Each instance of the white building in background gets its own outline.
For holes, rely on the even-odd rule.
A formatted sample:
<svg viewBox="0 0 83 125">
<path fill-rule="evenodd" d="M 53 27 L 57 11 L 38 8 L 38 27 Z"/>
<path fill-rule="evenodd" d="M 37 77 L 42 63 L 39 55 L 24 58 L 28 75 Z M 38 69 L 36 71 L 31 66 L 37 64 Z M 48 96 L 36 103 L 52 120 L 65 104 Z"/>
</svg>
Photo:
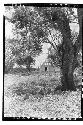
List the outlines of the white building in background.
<svg viewBox="0 0 83 125">
<path fill-rule="evenodd" d="M 47 57 L 43 63 L 40 67 L 40 74 L 42 72 L 49 73 L 53 72 L 60 71 L 60 69 L 52 64 L 52 61 L 49 57 L 48 59 L 48 55 Z M 55 52 L 55 51 L 51 46 L 48 50 L 48 54 L 46 55 L 54 54 Z"/>
</svg>

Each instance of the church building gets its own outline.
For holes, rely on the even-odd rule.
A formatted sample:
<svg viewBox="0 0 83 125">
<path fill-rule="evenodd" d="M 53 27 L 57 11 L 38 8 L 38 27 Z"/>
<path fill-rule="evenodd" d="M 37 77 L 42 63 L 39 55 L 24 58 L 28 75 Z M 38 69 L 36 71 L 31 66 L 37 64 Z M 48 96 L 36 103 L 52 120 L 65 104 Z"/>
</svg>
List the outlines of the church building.
<svg viewBox="0 0 83 125">
<path fill-rule="evenodd" d="M 40 70 L 41 74 L 43 72 L 47 73 L 56 71 L 55 70 L 54 67 L 51 63 L 51 60 L 47 58 L 44 63 L 40 66 Z"/>
<path fill-rule="evenodd" d="M 47 73 L 52 72 L 56 71 L 55 70 L 55 68 L 52 64 L 52 62 L 50 58 L 47 58 L 44 63 L 40 66 L 40 73 L 43 72 Z M 52 48 L 51 46 L 48 50 L 48 55 L 52 54 Z"/>
</svg>

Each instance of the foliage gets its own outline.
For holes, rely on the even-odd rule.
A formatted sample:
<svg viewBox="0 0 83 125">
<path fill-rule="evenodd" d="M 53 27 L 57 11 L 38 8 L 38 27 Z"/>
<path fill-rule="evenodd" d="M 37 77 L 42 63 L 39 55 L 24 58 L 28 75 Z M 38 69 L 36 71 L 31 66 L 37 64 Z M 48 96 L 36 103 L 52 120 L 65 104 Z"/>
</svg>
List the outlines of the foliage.
<svg viewBox="0 0 83 125">
<path fill-rule="evenodd" d="M 10 43 L 9 40 L 6 40 L 5 43 L 5 71 L 6 73 L 12 69 L 15 62 L 15 58 L 13 54 L 12 53 L 13 48 L 13 44 Z"/>
<path fill-rule="evenodd" d="M 27 14 L 25 13 L 26 8 L 25 10 L 23 7 L 20 7 L 16 8 L 13 12 L 12 17 L 10 19 L 6 18 L 9 22 L 14 23 L 15 27 L 15 29 L 13 29 L 14 31 L 15 38 L 7 40 L 9 41 L 8 44 L 11 44 L 12 47 L 11 48 L 12 57 L 14 57 L 14 62 L 17 62 L 19 65 L 22 64 L 27 66 L 27 68 L 30 68 L 30 64 L 35 61 L 33 60 L 35 59 L 32 59 L 42 51 L 42 45 L 41 47 L 39 40 L 38 42 L 37 36 L 35 39 L 33 35 L 32 36 L 32 31 L 31 33 L 26 29 L 28 29 L 28 24 L 27 26 L 28 20 L 27 22 L 28 16 L 28 14 L 27 16 L 23 14 Z M 30 35 L 28 34 L 30 33 Z M 29 16 L 30 18 L 30 15 Z"/>
<path fill-rule="evenodd" d="M 37 45 L 37 50 L 41 51 L 40 48 L 42 48 L 41 43 L 44 42 L 50 43 L 56 51 L 55 55 L 50 55 L 52 60 L 54 63 L 58 61 L 60 65 L 62 72 L 62 83 L 65 89 L 69 89 L 76 90 L 74 85 L 73 78 L 73 72 L 75 68 L 77 60 L 77 54 L 78 46 L 76 45 L 77 41 L 74 45 L 74 43 L 71 32 L 70 26 L 69 24 L 72 19 L 72 16 L 76 18 L 72 10 L 74 9 L 70 8 L 66 8 L 52 7 L 32 7 L 24 6 L 21 6 L 14 8 L 15 11 L 11 19 L 11 22 L 15 24 L 16 29 L 18 29 L 19 31 L 19 33 L 22 37 L 21 38 L 23 46 L 22 47 L 23 49 L 27 48 L 24 45 L 26 42 L 28 46 L 28 55 L 34 52 L 36 52 L 34 48 L 36 48 Z M 55 35 L 52 34 L 53 30 L 58 30 L 62 35 L 62 43 L 58 45 L 56 45 Z M 51 36 L 51 40 L 50 41 L 49 36 Z M 55 61 L 55 57 L 57 57 L 56 59 Z M 24 58 L 24 53 L 23 56 Z M 33 53 L 32 55 L 34 55 Z M 21 32 L 20 30 L 21 29 Z"/>
<path fill-rule="evenodd" d="M 33 95 L 36 97 L 37 95 L 41 96 L 39 95 L 44 96 L 51 94 L 55 94 L 54 93 L 56 90 L 57 86 L 59 87 L 60 86 L 58 81 L 54 80 L 56 79 L 51 79 L 49 84 L 48 80 L 44 80 L 42 79 L 40 80 L 39 80 L 38 84 L 37 81 L 31 81 L 27 82 L 29 81 L 23 82 L 21 82 L 17 84 L 14 84 L 10 86 L 9 87 L 7 91 L 9 91 L 10 94 L 11 92 L 14 97 L 15 94 L 20 96 L 24 95 L 26 99 L 27 94 L 28 95 L 30 95 L 28 96 Z M 55 81 L 57 84 L 57 85 L 55 85 Z"/>
<path fill-rule="evenodd" d="M 56 47 L 55 53 L 52 53 L 48 55 L 48 58 L 51 58 L 52 64 L 57 66 L 61 67 L 62 63 L 62 58 L 63 48 L 62 44 L 58 44 L 57 49 Z M 71 39 L 73 43 L 73 45 L 74 55 L 76 59 L 75 61 L 76 61 L 75 67 L 78 67 L 79 65 L 78 58 L 79 54 L 78 47 L 80 47 L 76 45 L 78 45 L 77 37 L 78 39 L 78 33 L 74 31 L 74 33 L 73 31 L 71 35 Z"/>
<path fill-rule="evenodd" d="M 22 58 L 17 59 L 17 61 L 16 61 L 18 65 L 25 65 L 30 72 L 31 64 L 34 64 L 35 60 L 30 56 L 26 56 L 24 59 L 24 56 L 22 60 Z"/>
<path fill-rule="evenodd" d="M 63 18 L 60 20 L 64 19 L 65 23 L 66 21 L 65 26 L 66 24 L 65 29 L 66 27 L 68 31 L 67 25 L 69 24 L 66 25 L 67 21 L 69 22 L 71 17 L 72 18 L 76 16 L 75 15 L 72 8 L 67 8 L 69 7 L 64 8 L 54 7 L 34 7 L 24 6 L 20 6 L 18 7 L 14 7 L 14 12 L 12 17 L 10 21 L 15 24 L 16 28 L 18 29 L 22 29 L 20 33 L 21 35 L 23 34 L 23 30 L 25 30 L 24 33 L 25 31 L 24 35 L 25 33 L 24 37 L 25 37 L 30 33 L 30 39 L 29 43 L 30 41 L 30 45 L 32 41 L 30 40 L 34 39 L 33 44 L 35 43 L 35 40 L 37 44 L 43 42 L 51 42 L 49 43 L 53 45 L 52 42 L 49 41 L 48 36 L 50 33 L 51 37 L 52 37 L 51 33 L 52 29 L 56 29 L 61 30 L 63 29 L 62 23 L 60 22 L 59 18 Z M 55 18 L 56 22 L 55 20 L 56 27 L 54 24 L 53 20 L 54 20 L 53 18 L 55 17 L 54 14 L 56 14 L 56 19 Z M 61 25 L 59 28 L 58 25 L 61 24 Z M 67 19 L 66 16 L 70 18 Z M 57 16 L 59 17 L 57 20 Z M 60 28 L 62 29 L 59 29 Z M 69 34 L 68 35 L 69 37 Z"/>
</svg>

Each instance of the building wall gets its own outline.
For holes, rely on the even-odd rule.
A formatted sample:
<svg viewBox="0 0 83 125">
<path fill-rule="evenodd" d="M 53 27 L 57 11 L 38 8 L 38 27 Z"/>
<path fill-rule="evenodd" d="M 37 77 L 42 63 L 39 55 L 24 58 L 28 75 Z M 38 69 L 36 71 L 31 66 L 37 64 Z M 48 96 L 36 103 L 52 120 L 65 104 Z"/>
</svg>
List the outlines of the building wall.
<svg viewBox="0 0 83 125">
<path fill-rule="evenodd" d="M 47 65 L 43 65 L 45 64 L 41 65 L 40 70 L 40 72 L 45 72 L 46 73 L 50 72 L 54 72 L 55 70 L 53 66 L 52 67 L 50 63 Z"/>
</svg>

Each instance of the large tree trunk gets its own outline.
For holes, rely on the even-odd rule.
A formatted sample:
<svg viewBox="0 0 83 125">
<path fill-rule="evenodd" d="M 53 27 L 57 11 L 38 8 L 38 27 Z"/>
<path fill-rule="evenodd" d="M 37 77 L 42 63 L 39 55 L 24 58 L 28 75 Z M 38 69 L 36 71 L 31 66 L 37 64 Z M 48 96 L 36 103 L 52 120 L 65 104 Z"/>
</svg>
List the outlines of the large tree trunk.
<svg viewBox="0 0 83 125">
<path fill-rule="evenodd" d="M 61 70 L 62 70 L 62 80 L 61 78 L 62 84 L 62 89 L 65 90 L 76 90 L 76 88 L 74 84 L 73 74 L 74 70 L 76 67 L 76 59 L 78 57 L 74 54 L 74 50 L 71 39 L 67 40 L 65 38 L 67 37 L 64 37 L 64 32 L 65 34 L 67 33 L 63 31 L 62 33 L 63 35 L 64 40 L 63 38 L 64 43 L 63 43 L 65 46 L 65 51 L 63 48 L 64 53 L 63 51 L 63 59 L 62 60 L 63 62 Z M 83 16 L 83 8 L 79 8 L 78 10 L 77 8 L 78 13 L 78 17 L 79 27 L 79 33 L 78 40 L 76 44 L 77 44 L 76 47 L 78 48 L 77 52 L 78 52 L 80 48 L 81 50 L 82 44 L 82 30 Z M 69 30 L 67 26 L 66 29 L 67 27 L 67 32 Z M 66 50 L 69 49 L 69 51 Z M 68 36 L 67 38 L 69 38 Z M 65 23 L 66 25 L 66 22 Z M 64 28 L 63 29 L 64 31 Z M 67 44 L 68 43 L 70 44 Z"/>
<path fill-rule="evenodd" d="M 75 83 L 74 85 L 73 73 L 75 68 L 74 67 L 74 54 L 73 49 L 72 42 L 69 41 L 65 39 L 65 46 L 64 44 L 62 45 L 66 47 L 63 47 L 63 48 L 62 52 L 63 50 L 62 58 L 62 64 L 61 68 L 62 74 L 61 80 L 62 84 L 62 90 L 76 90 Z"/>
<path fill-rule="evenodd" d="M 79 28 L 79 35 L 78 40 L 79 48 L 83 47 L 82 46 L 82 35 L 83 23 L 83 8 L 78 8 L 77 10 L 78 16 Z"/>
<path fill-rule="evenodd" d="M 59 28 L 62 34 L 63 39 L 62 46 L 62 62 L 61 69 L 62 75 L 61 79 L 62 85 L 62 90 L 76 90 L 76 88 L 74 82 L 73 76 L 74 68 L 74 57 L 73 44 L 71 40 L 71 32 L 69 24 L 69 20 L 67 18 L 65 14 L 60 11 L 55 11 L 57 12 L 54 12 L 53 16 L 53 20 L 54 24 L 56 22 L 58 24 L 58 28 Z"/>
</svg>

